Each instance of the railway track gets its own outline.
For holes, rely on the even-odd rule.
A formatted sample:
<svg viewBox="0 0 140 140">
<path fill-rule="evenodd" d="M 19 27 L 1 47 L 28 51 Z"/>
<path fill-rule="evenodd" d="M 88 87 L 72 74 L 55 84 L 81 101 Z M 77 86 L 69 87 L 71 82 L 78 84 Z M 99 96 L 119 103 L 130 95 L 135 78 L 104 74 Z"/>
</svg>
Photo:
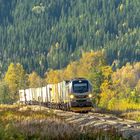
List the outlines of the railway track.
<svg viewBox="0 0 140 140">
<path fill-rule="evenodd" d="M 86 113 L 87 114 L 79 113 L 70 112 L 59 110 L 53 110 L 54 113 L 62 119 L 66 121 L 66 122 L 74 125 L 77 127 L 79 127 L 79 130 L 83 131 L 83 132 L 88 129 L 90 130 L 95 129 L 106 131 L 113 128 L 116 132 L 117 133 L 123 137 L 123 138 L 128 139 L 136 140 L 140 140 L 140 123 L 136 122 L 137 121 L 128 120 L 116 117 L 116 116 L 109 114 L 104 114 L 92 112 Z M 47 109 L 49 112 L 49 109 L 44 107 L 41 107 L 41 109 Z"/>
<path fill-rule="evenodd" d="M 128 139 L 136 140 L 140 140 L 140 123 L 136 122 L 137 121 L 128 120 L 116 117 L 116 116 L 104 114 L 89 112 L 91 113 L 84 114 L 71 112 L 67 112 L 59 110 L 55 110 L 55 112 L 58 116 L 62 118 L 67 122 L 74 125 L 80 129 L 82 131 L 89 129 L 97 129 L 105 131 L 113 128 L 114 129 L 115 129 L 117 133 L 121 135 L 123 138 Z"/>
</svg>

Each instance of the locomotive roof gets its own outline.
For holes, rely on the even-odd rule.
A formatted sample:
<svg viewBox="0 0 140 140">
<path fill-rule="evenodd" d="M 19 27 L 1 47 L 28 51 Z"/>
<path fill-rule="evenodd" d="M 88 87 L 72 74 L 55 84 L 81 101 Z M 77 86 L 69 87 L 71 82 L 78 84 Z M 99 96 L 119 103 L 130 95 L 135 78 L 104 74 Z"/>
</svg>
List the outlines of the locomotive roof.
<svg viewBox="0 0 140 140">
<path fill-rule="evenodd" d="M 78 77 L 79 78 L 74 78 L 70 80 L 65 80 L 66 83 L 68 83 L 72 81 L 79 80 L 88 80 L 86 78 Z"/>
<path fill-rule="evenodd" d="M 88 80 L 84 78 L 73 78 L 75 79 L 71 79 L 74 80 Z"/>
</svg>

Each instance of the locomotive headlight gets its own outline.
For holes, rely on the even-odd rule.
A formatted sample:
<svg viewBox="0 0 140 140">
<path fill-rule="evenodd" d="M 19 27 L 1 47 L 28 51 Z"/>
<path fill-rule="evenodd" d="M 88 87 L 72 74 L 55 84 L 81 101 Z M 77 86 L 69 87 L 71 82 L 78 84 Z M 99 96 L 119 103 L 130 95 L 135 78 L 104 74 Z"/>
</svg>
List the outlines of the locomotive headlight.
<svg viewBox="0 0 140 140">
<path fill-rule="evenodd" d="M 74 95 L 70 95 L 70 98 L 73 99 L 74 97 Z"/>
<path fill-rule="evenodd" d="M 92 94 L 89 94 L 88 97 L 91 98 L 92 98 Z"/>
</svg>

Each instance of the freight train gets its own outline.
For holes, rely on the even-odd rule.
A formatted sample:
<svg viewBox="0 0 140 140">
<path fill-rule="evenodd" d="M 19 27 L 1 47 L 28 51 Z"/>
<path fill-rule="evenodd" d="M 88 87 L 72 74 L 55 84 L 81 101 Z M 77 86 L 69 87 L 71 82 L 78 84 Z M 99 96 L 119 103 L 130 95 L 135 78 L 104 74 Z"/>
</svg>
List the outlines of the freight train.
<svg viewBox="0 0 140 140">
<path fill-rule="evenodd" d="M 63 81 L 59 83 L 55 84 L 47 84 L 46 86 L 37 88 L 31 88 L 23 90 L 19 90 L 19 94 L 20 102 L 26 104 L 39 104 L 44 105 L 50 108 L 60 109 L 65 110 L 70 110 L 76 112 L 87 112 L 91 110 L 92 108 L 92 87 L 89 81 L 89 80 L 82 78 L 76 78 L 69 81 Z"/>
</svg>

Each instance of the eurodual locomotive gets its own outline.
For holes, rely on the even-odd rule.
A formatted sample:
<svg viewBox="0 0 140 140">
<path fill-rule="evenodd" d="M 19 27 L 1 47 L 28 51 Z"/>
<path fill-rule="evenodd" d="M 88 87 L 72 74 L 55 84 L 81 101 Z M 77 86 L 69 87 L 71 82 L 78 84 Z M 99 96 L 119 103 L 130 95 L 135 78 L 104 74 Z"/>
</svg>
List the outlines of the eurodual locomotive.
<svg viewBox="0 0 140 140">
<path fill-rule="evenodd" d="M 81 78 L 76 78 L 69 81 L 65 81 L 55 84 L 47 84 L 46 86 L 37 88 L 31 88 L 23 90 L 19 90 L 19 99 L 21 103 L 28 104 L 39 104 L 44 105 L 50 108 L 60 109 L 65 110 L 70 110 L 75 112 L 84 111 L 88 112 L 89 111 L 92 109 L 92 87 L 90 83 L 87 79 Z"/>
</svg>

